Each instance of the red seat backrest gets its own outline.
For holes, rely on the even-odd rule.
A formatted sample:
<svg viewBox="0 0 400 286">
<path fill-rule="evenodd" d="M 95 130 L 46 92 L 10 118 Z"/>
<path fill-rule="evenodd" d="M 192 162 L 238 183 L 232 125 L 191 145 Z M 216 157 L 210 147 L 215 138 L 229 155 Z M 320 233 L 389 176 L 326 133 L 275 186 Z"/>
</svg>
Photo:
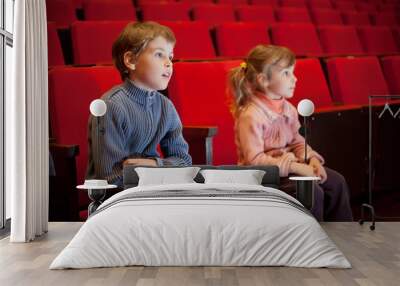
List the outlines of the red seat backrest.
<svg viewBox="0 0 400 286">
<path fill-rule="evenodd" d="M 205 125 L 218 127 L 218 132 L 213 141 L 213 164 L 236 164 L 237 160 L 236 147 L 234 141 L 234 121 L 229 110 L 227 91 L 227 75 L 229 70 L 234 67 L 239 65 L 241 61 L 225 61 L 223 62 L 179 62 L 174 65 L 174 74 L 168 88 L 168 93 L 176 108 L 184 125 Z"/>
<path fill-rule="evenodd" d="M 370 54 L 388 54 L 395 53 L 399 52 L 399 48 L 397 46 L 391 30 L 389 27 L 377 26 L 365 26 L 361 27 L 358 27 L 358 34 L 361 42 L 365 51 Z"/>
<path fill-rule="evenodd" d="M 381 26 L 394 26 L 399 24 L 399 22 L 394 11 L 385 11 L 383 12 L 375 13 L 371 14 L 373 24 Z"/>
<path fill-rule="evenodd" d="M 55 22 L 48 22 L 47 25 L 48 48 L 48 65 L 50 66 L 63 65 L 65 64 L 61 46 L 59 36 L 58 38 L 57 30 Z"/>
<path fill-rule="evenodd" d="M 368 95 L 388 95 L 388 88 L 380 66 L 379 60 L 375 57 L 362 57 L 360 58 L 333 58 L 327 60 L 327 67 L 332 93 L 334 100 L 348 104 L 368 104 Z"/>
<path fill-rule="evenodd" d="M 333 3 L 336 9 L 342 11 L 352 11 L 356 10 L 356 7 L 354 2 L 348 1 L 333 1 Z"/>
<path fill-rule="evenodd" d="M 249 4 L 254 5 L 269 5 L 274 7 L 278 7 L 279 6 L 279 2 L 281 1 L 277 0 L 249 0 Z"/>
<path fill-rule="evenodd" d="M 232 5 L 228 5 L 220 4 L 217 5 L 213 4 L 198 4 L 193 7 L 193 16 L 194 20 L 204 21 L 212 25 L 217 25 L 226 22 L 232 22 L 236 20 L 234 10 Z"/>
<path fill-rule="evenodd" d="M 310 16 L 308 12 L 308 9 L 302 8 L 283 7 L 285 8 L 276 9 L 276 15 L 278 22 L 297 23 L 312 23 Z"/>
<path fill-rule="evenodd" d="M 353 11 L 349 12 L 346 10 L 346 12 L 342 12 L 342 18 L 345 24 L 350 25 L 369 25 L 371 24 L 368 12 L 357 12 Z"/>
<path fill-rule="evenodd" d="M 85 20 L 119 20 L 136 21 L 136 10 L 131 0 L 85 0 L 83 4 L 84 14 Z"/>
<path fill-rule="evenodd" d="M 293 50 L 297 55 L 318 55 L 322 54 L 322 49 L 314 25 L 305 23 L 279 23 L 271 26 L 271 33 L 272 37 L 271 39 L 274 44 L 282 46 L 286 46 Z"/>
<path fill-rule="evenodd" d="M 219 56 L 228 57 L 242 57 L 246 56 L 250 49 L 259 44 L 269 44 L 270 42 L 266 25 L 261 23 L 245 23 L 240 22 L 236 23 L 228 23 L 222 24 L 216 28 L 216 37 Z"/>
<path fill-rule="evenodd" d="M 295 92 L 293 98 L 289 101 L 296 107 L 299 101 L 306 98 L 312 100 L 314 103 L 316 108 L 332 106 L 332 101 L 327 83 L 322 69 L 319 60 L 315 58 L 308 58 L 306 59 L 299 59 L 296 61 L 295 72 L 294 72 L 297 79 L 296 87 Z"/>
<path fill-rule="evenodd" d="M 189 3 L 149 3 L 141 5 L 141 8 L 143 21 L 190 21 L 189 12 L 191 7 Z"/>
<path fill-rule="evenodd" d="M 281 0 L 280 3 L 281 6 L 284 7 L 293 7 L 302 8 L 306 7 L 306 1 L 304 0 Z"/>
<path fill-rule="evenodd" d="M 360 41 L 358 37 L 357 31 L 354 26 L 334 25 L 324 26 L 318 28 L 320 41 L 323 48 L 324 52 L 328 54 L 345 55 L 354 55 L 365 54 Z"/>
<path fill-rule="evenodd" d="M 110 64 L 112 63 L 112 45 L 124 28 L 129 22 L 127 21 L 82 21 L 78 22 L 74 22 L 71 27 L 71 33 L 73 49 L 74 63 L 79 65 L 103 63 Z"/>
<path fill-rule="evenodd" d="M 67 0 L 46 0 L 46 11 L 47 21 L 56 22 L 57 28 L 61 28 L 65 29 L 68 28 L 71 23 L 77 20 L 76 13 L 75 9 L 76 9 L 75 5 L 73 1 Z"/>
<path fill-rule="evenodd" d="M 88 128 L 89 108 L 91 101 L 102 96 L 102 94 L 121 81 L 118 71 L 112 66 L 106 67 L 56 67 L 49 72 L 49 103 L 50 125 L 52 130 L 52 134 L 58 144 L 74 144 L 79 145 L 79 154 L 77 157 L 77 177 L 78 183 L 82 183 L 85 175 L 88 157 L 87 128 Z"/>
<path fill-rule="evenodd" d="M 171 28 L 175 35 L 177 41 L 175 46 L 174 53 L 174 58 L 179 59 L 204 59 L 215 58 L 215 53 L 211 38 L 209 25 L 207 23 L 203 22 L 196 21 L 192 22 L 187 21 L 175 22 L 160 21 L 160 23 L 167 26 Z"/>
<path fill-rule="evenodd" d="M 318 8 L 331 9 L 333 8 L 332 3 L 330 0 L 308 0 L 308 6 L 311 8 Z"/>
<path fill-rule="evenodd" d="M 330 9 L 313 9 L 315 8 L 311 9 L 311 13 L 313 21 L 316 25 L 339 25 L 343 24 L 343 23 L 340 12 Z"/>
<path fill-rule="evenodd" d="M 262 22 L 268 25 L 272 23 L 275 23 L 276 21 L 274 13 L 272 6 L 264 5 L 259 5 L 253 6 L 247 5 L 243 5 L 238 7 L 237 6 L 236 13 L 237 11 L 238 20 L 244 22 Z"/>
<path fill-rule="evenodd" d="M 385 78 L 389 88 L 390 93 L 394 95 L 399 95 L 400 93 L 400 56 L 389 56 L 391 57 L 386 57 L 382 59 L 382 66 Z"/>
</svg>

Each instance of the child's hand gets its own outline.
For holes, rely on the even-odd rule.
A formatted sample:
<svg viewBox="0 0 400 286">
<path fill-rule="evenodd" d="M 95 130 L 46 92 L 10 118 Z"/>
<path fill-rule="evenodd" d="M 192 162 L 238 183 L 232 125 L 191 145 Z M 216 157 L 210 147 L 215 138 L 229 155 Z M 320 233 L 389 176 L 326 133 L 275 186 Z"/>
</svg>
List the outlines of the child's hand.
<svg viewBox="0 0 400 286">
<path fill-rule="evenodd" d="M 314 168 L 309 165 L 301 163 L 293 162 L 292 161 L 290 168 L 290 173 L 299 174 L 297 175 L 309 177 L 315 176 L 315 174 L 313 169 Z"/>
<path fill-rule="evenodd" d="M 311 166 L 313 169 L 315 176 L 317 176 L 321 178 L 321 179 L 320 183 L 324 183 L 327 179 L 327 174 L 325 169 L 322 165 L 319 160 L 314 157 L 310 159 L 309 166 Z"/>
<path fill-rule="evenodd" d="M 153 166 L 157 166 L 157 164 L 156 160 L 152 159 L 138 158 L 135 158 L 131 159 L 126 159 L 123 163 L 123 165 L 130 164 L 136 165 Z"/>
</svg>

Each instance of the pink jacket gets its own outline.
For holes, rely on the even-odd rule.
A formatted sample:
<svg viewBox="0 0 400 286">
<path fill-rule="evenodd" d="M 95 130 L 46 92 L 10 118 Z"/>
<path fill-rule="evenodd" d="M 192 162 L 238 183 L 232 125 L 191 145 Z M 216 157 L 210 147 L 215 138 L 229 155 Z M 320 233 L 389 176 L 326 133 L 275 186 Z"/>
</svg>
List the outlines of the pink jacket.
<svg viewBox="0 0 400 286">
<path fill-rule="evenodd" d="M 290 162 L 304 162 L 304 146 L 305 140 L 299 133 L 300 125 L 296 108 L 285 99 L 282 104 L 282 113 L 276 113 L 271 109 L 260 99 L 255 96 L 253 96 L 250 102 L 243 108 L 235 122 L 235 141 L 237 148 L 239 161 L 239 165 L 277 165 L 280 170 L 280 177 L 288 177 Z M 307 158 L 317 157 L 324 164 L 324 159 L 308 145 L 307 148 Z"/>
</svg>

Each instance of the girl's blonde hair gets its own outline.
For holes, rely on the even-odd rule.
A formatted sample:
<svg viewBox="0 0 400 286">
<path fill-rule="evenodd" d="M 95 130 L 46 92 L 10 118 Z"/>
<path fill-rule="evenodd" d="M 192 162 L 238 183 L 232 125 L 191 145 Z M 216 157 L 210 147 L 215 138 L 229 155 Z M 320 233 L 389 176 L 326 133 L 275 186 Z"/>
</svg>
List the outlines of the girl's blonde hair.
<svg viewBox="0 0 400 286">
<path fill-rule="evenodd" d="M 128 68 L 124 65 L 124 54 L 129 51 L 133 52 L 137 57 L 144 50 L 149 42 L 160 36 L 164 38 L 169 42 L 175 44 L 176 40 L 174 34 L 170 28 L 159 24 L 155 22 L 147 21 L 149 22 L 132 22 L 127 25 L 113 44 L 112 49 L 112 56 L 114 64 L 120 73 L 121 79 L 124 80 L 129 76 L 129 72 Z"/>
<path fill-rule="evenodd" d="M 232 114 L 236 117 L 242 108 L 248 101 L 255 91 L 265 92 L 256 80 L 256 76 L 261 73 L 265 73 L 270 80 L 272 73 L 272 67 L 279 63 L 284 64 L 286 68 L 295 64 L 295 54 L 290 49 L 281 46 L 267 45 L 256 45 L 248 54 L 245 60 L 241 65 L 230 70 L 228 77 L 229 85 L 233 95 L 233 99 L 230 106 Z"/>
</svg>

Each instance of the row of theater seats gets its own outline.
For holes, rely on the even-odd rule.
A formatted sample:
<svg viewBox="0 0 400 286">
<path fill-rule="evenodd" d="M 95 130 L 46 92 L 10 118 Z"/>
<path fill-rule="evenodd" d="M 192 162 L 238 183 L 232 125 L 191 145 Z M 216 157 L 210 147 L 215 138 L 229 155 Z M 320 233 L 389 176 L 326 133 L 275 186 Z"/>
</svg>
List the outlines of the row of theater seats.
<svg viewBox="0 0 400 286">
<path fill-rule="evenodd" d="M 301 59 L 297 60 L 295 73 L 298 79 L 295 95 L 291 101 L 294 105 L 303 98 L 310 98 L 318 108 L 311 139 L 317 149 L 323 152 L 328 165 L 341 171 L 346 176 L 355 176 L 356 172 L 361 172 L 365 166 L 364 158 L 367 154 L 361 146 L 367 142 L 367 135 L 361 131 L 368 121 L 361 118 L 361 111 L 368 102 L 368 95 L 400 94 L 400 56 L 382 58 L 382 68 L 377 57 L 344 58 L 332 58 L 322 62 L 316 58 Z M 218 133 L 213 140 L 213 163 L 217 165 L 222 164 L 236 164 L 237 157 L 234 141 L 233 120 L 228 107 L 226 79 L 228 70 L 241 64 L 237 59 L 228 61 L 198 62 L 177 62 L 174 67 L 174 74 L 168 88 L 168 95 L 175 105 L 184 125 L 197 126 L 218 126 Z M 80 152 L 77 158 L 77 183 L 83 182 L 87 161 L 87 124 L 90 102 L 121 81 L 118 73 L 113 66 L 71 67 L 55 67 L 49 71 L 49 104 L 51 133 L 58 144 L 78 144 Z M 355 193 L 360 193 L 362 176 L 358 176 L 349 182 Z M 87 204 L 87 199 L 84 194 L 80 198 L 81 209 Z M 343 137 L 346 130 L 355 138 Z M 347 139 L 354 141 L 350 145 L 342 141 Z M 324 66 L 328 75 L 325 79 Z M 337 156 L 339 151 L 343 156 Z M 338 107 L 337 102 L 343 103 Z M 197 150 L 188 150 L 192 153 Z M 330 81 L 331 93 L 328 83 Z"/>
<path fill-rule="evenodd" d="M 329 2 L 309 2 L 308 9 L 305 0 L 283 0 L 282 6 L 254 5 L 204 4 L 192 4 L 188 2 L 150 2 L 141 4 L 139 8 L 135 8 L 129 0 L 106 1 L 102 0 L 88 0 L 83 2 L 83 13 L 77 13 L 72 1 L 65 0 L 52 0 L 47 2 L 47 20 L 56 22 L 59 28 L 68 28 L 70 24 L 77 20 L 126 20 L 133 21 L 137 20 L 170 21 L 186 21 L 190 20 L 205 21 L 213 25 L 228 21 L 261 21 L 268 24 L 276 22 L 301 22 L 322 24 L 393 25 L 399 24 L 400 19 L 399 6 L 384 6 L 379 10 L 370 3 L 357 3 L 358 11 L 350 6 L 354 2 L 346 2 L 346 8 L 333 9 Z"/>
<path fill-rule="evenodd" d="M 174 53 L 176 59 L 208 59 L 217 57 L 244 57 L 251 48 L 260 43 L 281 45 L 289 47 L 299 56 L 326 56 L 349 55 L 370 55 L 395 54 L 400 52 L 400 26 L 394 28 L 384 27 L 362 26 L 358 27 L 331 25 L 315 27 L 311 24 L 302 24 L 282 23 L 269 26 L 261 23 L 224 23 L 211 30 L 207 24 L 202 22 L 160 22 L 170 27 L 174 31 L 177 41 Z M 124 21 L 79 21 L 72 24 L 71 32 L 73 59 L 75 65 L 102 64 L 108 64 L 112 62 L 111 55 L 111 47 L 120 32 L 128 22 Z M 49 66 L 64 64 L 61 47 L 54 23 L 48 23 Z"/>
</svg>

